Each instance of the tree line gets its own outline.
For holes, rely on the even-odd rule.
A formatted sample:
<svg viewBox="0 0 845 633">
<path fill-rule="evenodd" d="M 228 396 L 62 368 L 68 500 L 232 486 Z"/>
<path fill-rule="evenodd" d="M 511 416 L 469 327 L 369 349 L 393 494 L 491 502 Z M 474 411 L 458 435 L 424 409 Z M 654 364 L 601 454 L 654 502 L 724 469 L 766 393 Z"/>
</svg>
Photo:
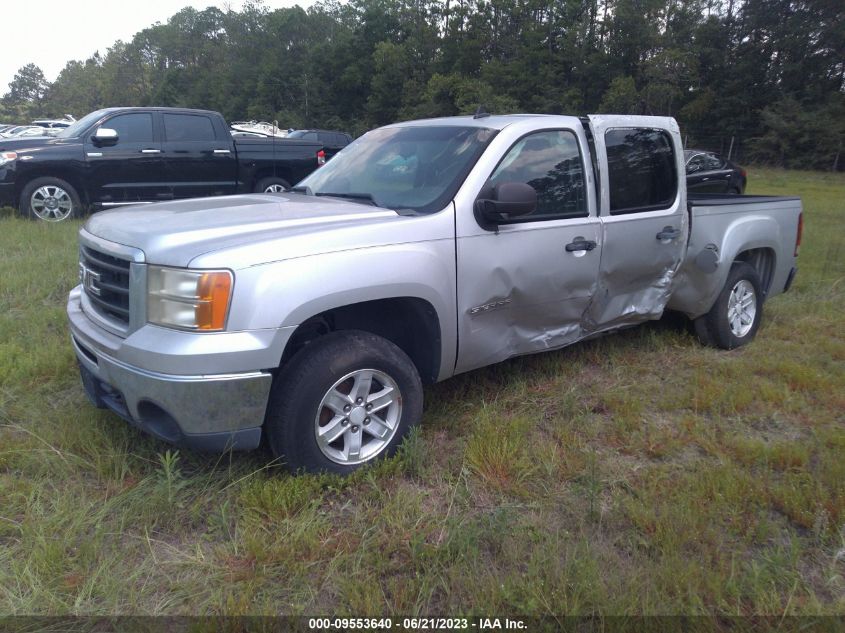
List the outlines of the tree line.
<svg viewBox="0 0 845 633">
<path fill-rule="evenodd" d="M 845 135 L 845 4 L 839 0 L 348 0 L 323 0 L 305 10 L 299 7 L 271 10 L 252 0 L 239 11 L 187 8 L 88 59 L 69 61 L 54 82 L 48 83 L 38 67 L 30 63 L 19 70 L 0 104 L 0 120 L 26 121 L 39 116 L 83 115 L 100 107 L 120 105 L 182 106 L 220 110 L 227 119 L 278 120 L 283 127 L 322 127 L 360 133 L 373 127 L 403 119 L 471 113 L 481 104 L 490 112 L 537 112 L 579 114 L 598 112 L 676 116 L 690 145 L 711 136 L 740 137 L 749 141 L 751 160 L 795 168 L 842 169 L 841 149 Z"/>
</svg>

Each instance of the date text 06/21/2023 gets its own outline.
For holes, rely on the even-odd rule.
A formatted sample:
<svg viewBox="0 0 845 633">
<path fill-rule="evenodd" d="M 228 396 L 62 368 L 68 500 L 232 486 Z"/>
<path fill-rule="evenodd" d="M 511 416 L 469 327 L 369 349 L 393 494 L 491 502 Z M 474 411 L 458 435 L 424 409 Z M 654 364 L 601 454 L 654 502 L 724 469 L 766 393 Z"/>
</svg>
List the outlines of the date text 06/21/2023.
<svg viewBox="0 0 845 633">
<path fill-rule="evenodd" d="M 526 630 L 526 623 L 520 619 L 500 618 L 496 617 L 488 618 L 456 618 L 422 617 L 396 619 L 385 616 L 385 618 L 309 618 L 308 623 L 308 628 L 314 630 L 351 630 L 355 629 L 366 630 L 389 630 L 393 628 L 408 630 L 441 630 L 445 629 L 460 630 L 476 629 L 481 630 Z"/>
</svg>

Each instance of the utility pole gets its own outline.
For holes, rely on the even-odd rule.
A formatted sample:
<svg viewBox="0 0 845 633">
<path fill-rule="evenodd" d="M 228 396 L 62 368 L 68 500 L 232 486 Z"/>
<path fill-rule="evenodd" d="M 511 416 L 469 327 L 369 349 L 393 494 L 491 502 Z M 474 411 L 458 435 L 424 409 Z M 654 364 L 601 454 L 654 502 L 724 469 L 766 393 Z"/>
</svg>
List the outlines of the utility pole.
<svg viewBox="0 0 845 633">
<path fill-rule="evenodd" d="M 304 76 L 304 95 L 305 117 L 306 125 L 310 124 L 308 109 L 308 76 L 306 73 Z"/>
</svg>

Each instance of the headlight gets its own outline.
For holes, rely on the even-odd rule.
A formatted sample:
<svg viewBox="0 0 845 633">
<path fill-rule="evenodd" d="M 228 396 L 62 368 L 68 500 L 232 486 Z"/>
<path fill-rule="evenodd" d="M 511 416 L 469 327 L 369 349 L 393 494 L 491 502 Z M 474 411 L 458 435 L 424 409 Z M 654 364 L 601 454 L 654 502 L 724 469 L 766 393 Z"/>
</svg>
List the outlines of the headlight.
<svg viewBox="0 0 845 633">
<path fill-rule="evenodd" d="M 0 167 L 10 162 L 14 161 L 17 157 L 17 152 L 2 152 L 0 155 Z"/>
<path fill-rule="evenodd" d="M 233 274 L 229 271 L 195 271 L 184 269 L 148 266 L 147 320 L 151 323 L 166 326 L 192 330 L 209 331 L 219 331 L 224 328 L 230 300 L 233 281 Z"/>
</svg>

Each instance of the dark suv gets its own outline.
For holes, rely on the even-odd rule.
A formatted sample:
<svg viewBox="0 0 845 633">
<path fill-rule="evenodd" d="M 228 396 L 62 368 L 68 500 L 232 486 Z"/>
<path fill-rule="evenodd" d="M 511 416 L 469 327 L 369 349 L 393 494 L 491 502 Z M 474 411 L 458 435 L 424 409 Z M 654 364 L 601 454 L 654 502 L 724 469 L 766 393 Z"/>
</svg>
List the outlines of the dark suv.
<svg viewBox="0 0 845 633">
<path fill-rule="evenodd" d="M 289 138 L 320 142 L 324 147 L 326 154 L 326 158 L 330 158 L 339 151 L 348 145 L 352 140 L 351 136 L 347 133 L 334 131 L 315 129 L 301 129 L 290 132 L 286 138 Z"/>
</svg>

